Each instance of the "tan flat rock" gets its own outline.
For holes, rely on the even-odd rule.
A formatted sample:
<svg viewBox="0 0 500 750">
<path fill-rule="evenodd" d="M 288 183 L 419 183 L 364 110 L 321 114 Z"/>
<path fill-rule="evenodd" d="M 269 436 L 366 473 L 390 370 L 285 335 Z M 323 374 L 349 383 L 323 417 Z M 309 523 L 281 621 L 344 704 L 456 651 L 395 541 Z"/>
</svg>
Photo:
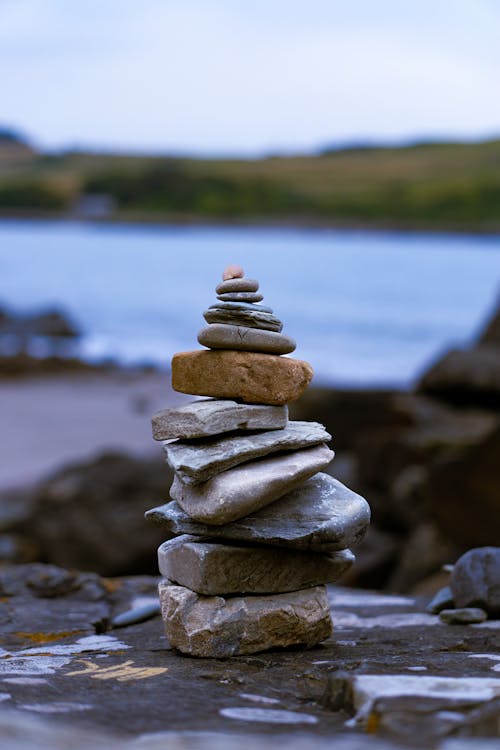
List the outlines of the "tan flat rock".
<svg viewBox="0 0 500 750">
<path fill-rule="evenodd" d="M 174 390 L 190 394 L 210 396 L 218 398 L 239 399 L 247 403 L 277 405 L 282 405 L 294 401 L 300 397 L 307 387 L 313 376 L 313 371 L 310 365 L 303 361 L 277 355 L 231 350 L 201 350 L 175 354 L 172 360 L 172 386 Z"/>
<path fill-rule="evenodd" d="M 182 586 L 173 585 L 169 580 L 162 580 L 159 585 L 160 602 L 166 633 L 171 646 L 185 654 L 198 657 L 219 658 L 256 653 L 275 648 L 294 646 L 311 647 L 331 636 L 332 626 L 326 589 L 322 586 L 284 594 L 224 598 L 219 596 L 202 596 Z"/>
<path fill-rule="evenodd" d="M 207 524 L 219 526 L 236 521 L 266 506 L 285 495 L 328 466 L 335 454 L 324 443 L 316 446 L 273 457 L 260 459 L 240 465 L 219 474 L 206 482 L 195 485 L 186 485 L 176 476 L 170 490 L 170 495 L 191 519 Z"/>
<path fill-rule="evenodd" d="M 274 547 L 245 546 L 204 540 L 187 534 L 164 542 L 158 549 L 159 570 L 162 576 L 177 584 L 203 595 L 266 594 L 283 593 L 335 582 L 350 568 L 355 558 L 350 549 L 326 554 Z"/>
</svg>

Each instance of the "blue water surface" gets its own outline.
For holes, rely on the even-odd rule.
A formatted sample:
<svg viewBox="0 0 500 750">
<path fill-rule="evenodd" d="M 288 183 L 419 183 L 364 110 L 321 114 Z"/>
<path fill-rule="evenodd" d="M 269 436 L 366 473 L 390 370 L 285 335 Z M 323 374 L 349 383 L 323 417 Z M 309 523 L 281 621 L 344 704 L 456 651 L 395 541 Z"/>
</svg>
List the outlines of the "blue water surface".
<svg viewBox="0 0 500 750">
<path fill-rule="evenodd" d="M 500 287 L 500 237 L 492 236 L 457 235 L 337 230 L 152 226 L 0 220 L 0 302 L 22 313 L 54 304 L 69 312 L 84 332 L 80 353 L 91 360 L 112 356 L 124 363 L 151 362 L 165 366 L 174 352 L 198 348 L 196 333 L 205 324 L 201 312 L 216 300 L 214 288 L 226 263 L 239 263 L 260 282 L 264 300 L 284 322 L 284 332 L 298 340 L 295 356 L 308 360 L 315 369 L 318 382 L 360 385 L 409 385 L 432 359 L 447 346 L 468 344 L 493 306 Z"/>
</svg>

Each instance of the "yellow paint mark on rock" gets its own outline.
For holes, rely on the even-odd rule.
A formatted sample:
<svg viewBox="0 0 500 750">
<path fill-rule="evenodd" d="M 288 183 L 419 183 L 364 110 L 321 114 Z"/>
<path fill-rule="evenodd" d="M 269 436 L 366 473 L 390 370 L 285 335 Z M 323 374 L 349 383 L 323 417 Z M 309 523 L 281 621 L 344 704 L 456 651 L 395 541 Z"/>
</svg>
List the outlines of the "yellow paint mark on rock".
<svg viewBox="0 0 500 750">
<path fill-rule="evenodd" d="M 91 679 L 108 680 L 113 679 L 122 682 L 132 681 L 150 678 L 167 672 L 169 668 L 155 667 L 135 667 L 133 660 L 128 660 L 124 662 L 107 667 L 103 667 L 90 661 L 81 659 L 76 662 L 85 666 L 81 669 L 66 673 L 66 676 L 88 675 Z"/>
<path fill-rule="evenodd" d="M 374 712 L 371 712 L 368 717 L 366 725 L 366 729 L 367 733 L 372 734 L 377 734 L 380 724 L 380 718 L 378 714 Z"/>
<path fill-rule="evenodd" d="M 84 630 L 75 630 L 72 631 L 52 633 L 36 632 L 32 633 L 22 632 L 17 632 L 13 634 L 17 637 L 29 640 L 33 643 L 40 644 L 48 643 L 65 638 L 81 634 Z"/>
</svg>

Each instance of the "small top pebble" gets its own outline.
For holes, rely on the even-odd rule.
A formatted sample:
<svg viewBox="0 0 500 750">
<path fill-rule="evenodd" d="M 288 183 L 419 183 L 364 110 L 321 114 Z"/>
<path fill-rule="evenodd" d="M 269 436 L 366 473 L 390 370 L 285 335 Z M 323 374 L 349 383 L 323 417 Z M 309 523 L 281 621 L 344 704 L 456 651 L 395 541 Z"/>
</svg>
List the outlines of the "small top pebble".
<svg viewBox="0 0 500 750">
<path fill-rule="evenodd" d="M 223 282 L 234 278 L 244 278 L 244 271 L 242 267 L 238 265 L 232 264 L 226 267 L 223 272 L 222 276 Z"/>
</svg>

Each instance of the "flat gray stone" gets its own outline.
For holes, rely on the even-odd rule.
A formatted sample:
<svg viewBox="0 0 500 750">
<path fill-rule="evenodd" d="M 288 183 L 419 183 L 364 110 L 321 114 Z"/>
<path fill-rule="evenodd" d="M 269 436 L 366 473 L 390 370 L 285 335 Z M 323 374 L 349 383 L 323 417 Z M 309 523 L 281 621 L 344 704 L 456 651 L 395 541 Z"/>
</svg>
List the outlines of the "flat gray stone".
<svg viewBox="0 0 500 750">
<path fill-rule="evenodd" d="M 331 436 L 320 423 L 314 422 L 289 421 L 283 429 L 242 434 L 233 434 L 221 437 L 213 437 L 193 442 L 184 441 L 166 442 L 163 447 L 169 463 L 184 484 L 197 484 L 207 481 L 213 477 L 238 465 L 280 451 L 288 451 L 301 449 L 329 441 Z"/>
<path fill-rule="evenodd" d="M 214 349 L 232 349 L 281 355 L 293 352 L 297 346 L 293 338 L 284 335 L 273 331 L 227 324 L 211 324 L 202 329 L 198 335 L 198 342 L 202 345 Z"/>
<path fill-rule="evenodd" d="M 270 313 L 264 312 L 254 304 L 253 309 L 231 309 L 219 307 L 211 307 L 203 313 L 206 322 L 210 324 L 215 323 L 233 325 L 273 331 L 280 333 L 283 327 L 283 323 L 277 318 Z M 232 304 L 230 303 L 219 303 L 222 304 Z"/>
<path fill-rule="evenodd" d="M 243 404 L 227 399 L 200 399 L 181 406 L 163 410 L 155 414 L 152 419 L 153 436 L 155 440 L 165 440 L 177 438 L 186 439 L 204 437 L 239 430 L 271 430 L 284 428 L 288 421 L 288 407 L 253 404 Z"/>
<path fill-rule="evenodd" d="M 240 465 L 219 474 L 206 482 L 195 486 L 183 484 L 176 476 L 170 490 L 170 495 L 193 520 L 212 525 L 218 526 L 236 521 L 258 510 L 280 498 L 326 467 L 332 461 L 334 454 L 324 443 L 316 446 L 269 458 L 263 458 Z"/>
<path fill-rule="evenodd" d="M 275 547 L 239 546 L 201 540 L 187 534 L 162 543 L 158 550 L 159 569 L 161 574 L 173 582 L 204 595 L 265 594 L 290 592 L 337 581 L 351 566 L 355 559 L 350 549 L 326 554 L 317 552 L 294 550 Z"/>
<path fill-rule="evenodd" d="M 194 522 L 174 501 L 146 512 L 146 518 L 164 525 L 172 535 L 186 534 L 265 545 L 326 551 L 346 549 L 360 541 L 366 532 L 370 518 L 370 510 L 366 500 L 343 485 L 339 481 L 324 473 L 319 473 L 276 502 L 238 521 L 220 527 Z"/>
<path fill-rule="evenodd" d="M 259 288 L 259 281 L 244 277 L 242 278 L 229 279 L 218 284 L 216 288 L 216 293 L 219 295 L 227 293 L 240 292 L 257 292 Z"/>
<path fill-rule="evenodd" d="M 166 579 L 159 583 L 159 593 L 166 634 L 171 646 L 185 654 L 198 657 L 219 658 L 256 653 L 274 648 L 293 646 L 310 647 L 329 637 L 333 631 L 325 587 L 317 587 L 290 593 L 262 596 L 233 597 L 228 599 L 217 596 L 210 597 L 202 596 L 184 587 L 174 585 Z"/>
<path fill-rule="evenodd" d="M 460 557 L 454 566 L 450 580 L 450 585 L 456 607 L 480 607 L 495 616 L 500 614 L 500 547 L 483 547 L 470 550 Z"/>
<path fill-rule="evenodd" d="M 469 607 L 468 608 L 448 609 L 441 610 L 439 616 L 441 620 L 447 624 L 460 624 L 464 625 L 469 624 L 476 624 L 486 621 L 488 616 L 484 609 Z"/>
<path fill-rule="evenodd" d="M 274 310 L 268 306 L 260 304 L 256 304 L 245 302 L 228 302 L 220 301 L 209 306 L 208 310 L 214 309 L 218 309 L 238 311 L 256 311 L 272 314 Z"/>
<path fill-rule="evenodd" d="M 218 294 L 217 297 L 220 301 L 233 302 L 240 302 L 257 303 L 263 301 L 263 295 L 259 293 L 245 292 L 233 292 L 227 293 Z"/>
</svg>

